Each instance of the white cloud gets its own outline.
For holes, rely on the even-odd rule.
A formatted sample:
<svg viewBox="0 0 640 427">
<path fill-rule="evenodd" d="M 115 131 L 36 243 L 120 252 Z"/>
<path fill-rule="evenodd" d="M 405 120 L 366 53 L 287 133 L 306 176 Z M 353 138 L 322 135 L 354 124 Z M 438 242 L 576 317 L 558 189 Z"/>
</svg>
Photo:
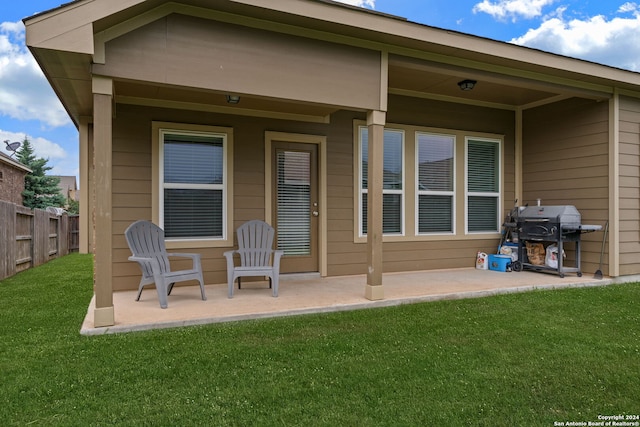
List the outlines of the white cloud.
<svg viewBox="0 0 640 427">
<path fill-rule="evenodd" d="M 544 21 L 538 28 L 528 30 L 523 36 L 512 39 L 511 43 L 530 47 L 559 54 L 635 71 L 640 71 L 640 16 L 640 10 L 635 3 L 626 3 L 618 11 L 625 13 L 632 13 L 633 17 L 617 17 L 609 20 L 601 15 L 595 16 L 584 20 L 563 18 L 562 14 Z"/>
<path fill-rule="evenodd" d="M 490 0 L 484 0 L 480 3 L 477 3 L 473 8 L 474 13 L 482 12 L 490 15 L 497 19 L 503 20 L 509 18 L 515 21 L 518 17 L 529 18 L 534 18 L 542 15 L 542 8 L 555 2 L 557 0 L 500 0 L 493 2 Z"/>
<path fill-rule="evenodd" d="M 41 137 L 35 137 L 21 133 L 12 132 L 0 130 L 0 141 L 19 142 L 23 142 L 26 136 L 32 146 L 36 157 L 53 160 L 66 159 L 68 156 L 67 152 L 60 145 Z M 5 142 L 1 142 L 2 149 L 5 154 L 11 155 L 11 152 L 5 150 L 6 146 Z"/>
<path fill-rule="evenodd" d="M 623 13 L 632 12 L 636 12 L 636 14 L 639 10 L 639 5 L 634 2 L 628 2 L 619 7 L 618 12 Z"/>
<path fill-rule="evenodd" d="M 364 7 L 368 7 L 372 9 L 376 8 L 375 7 L 375 0 L 334 0 L 337 2 L 348 4 L 353 6 Z"/>
<path fill-rule="evenodd" d="M 0 114 L 19 120 L 40 120 L 45 126 L 57 127 L 69 124 L 70 120 L 66 112 L 47 81 L 35 60 L 24 44 L 25 31 L 22 22 L 2 22 L 0 26 Z"/>
</svg>

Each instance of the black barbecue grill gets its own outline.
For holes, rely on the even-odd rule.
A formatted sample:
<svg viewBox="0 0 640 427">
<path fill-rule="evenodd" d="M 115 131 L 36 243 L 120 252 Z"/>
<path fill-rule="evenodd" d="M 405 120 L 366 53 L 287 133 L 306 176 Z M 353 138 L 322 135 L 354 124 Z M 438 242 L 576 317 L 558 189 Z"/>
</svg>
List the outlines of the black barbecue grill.
<svg viewBox="0 0 640 427">
<path fill-rule="evenodd" d="M 518 259 L 511 264 L 514 271 L 519 271 L 526 269 L 541 271 L 551 271 L 556 273 L 563 278 L 566 273 L 576 272 L 578 277 L 582 276 L 581 267 L 581 253 L 580 242 L 582 234 L 599 230 L 603 227 L 596 225 L 582 225 L 581 220 L 581 215 L 575 207 L 570 205 L 563 206 L 535 206 L 520 208 L 515 219 L 515 226 L 518 238 Z M 557 268 L 545 264 L 541 265 L 531 263 L 527 257 L 526 242 L 557 244 Z M 568 267 L 563 265 L 564 246 L 565 242 L 575 242 L 575 267 Z"/>
</svg>

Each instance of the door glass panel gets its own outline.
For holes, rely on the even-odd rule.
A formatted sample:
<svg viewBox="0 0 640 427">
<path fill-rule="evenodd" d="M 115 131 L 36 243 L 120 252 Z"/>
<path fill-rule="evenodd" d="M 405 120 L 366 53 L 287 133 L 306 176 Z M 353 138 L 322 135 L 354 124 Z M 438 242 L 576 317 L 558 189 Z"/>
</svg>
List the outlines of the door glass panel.
<svg viewBox="0 0 640 427">
<path fill-rule="evenodd" d="M 302 256 L 311 254 L 311 187 L 310 166 L 311 156 L 310 152 L 285 151 L 277 151 L 277 244 L 278 248 L 284 251 L 285 256 Z"/>
</svg>

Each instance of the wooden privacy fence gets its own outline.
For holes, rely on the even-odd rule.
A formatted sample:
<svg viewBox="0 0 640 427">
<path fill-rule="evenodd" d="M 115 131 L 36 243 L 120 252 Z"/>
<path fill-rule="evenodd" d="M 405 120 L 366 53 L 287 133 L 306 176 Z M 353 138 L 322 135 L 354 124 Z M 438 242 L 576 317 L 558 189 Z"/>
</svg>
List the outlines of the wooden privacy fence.
<svg viewBox="0 0 640 427">
<path fill-rule="evenodd" d="M 52 259 L 62 256 L 78 250 L 79 243 L 78 232 L 78 216 L 64 213 L 61 215 L 38 209 L 33 210 L 0 200 L 0 280 L 22 271 L 45 263 Z"/>
</svg>

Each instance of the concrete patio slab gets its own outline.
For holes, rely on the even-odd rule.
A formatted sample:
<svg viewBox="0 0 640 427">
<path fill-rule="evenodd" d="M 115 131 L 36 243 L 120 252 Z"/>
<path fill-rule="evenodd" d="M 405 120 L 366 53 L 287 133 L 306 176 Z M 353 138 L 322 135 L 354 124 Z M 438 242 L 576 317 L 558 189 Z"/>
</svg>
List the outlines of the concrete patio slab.
<svg viewBox="0 0 640 427">
<path fill-rule="evenodd" d="M 473 268 L 397 273 L 385 273 L 383 278 L 385 299 L 377 301 L 367 300 L 364 296 L 366 275 L 322 278 L 317 275 L 281 275 L 278 298 L 273 298 L 267 282 L 243 282 L 241 290 L 236 289 L 233 299 L 227 298 L 227 284 L 206 285 L 207 301 L 201 301 L 198 286 L 176 286 L 170 296 L 167 310 L 160 308 L 156 292 L 152 286 L 144 290 L 140 301 L 135 301 L 136 291 L 115 292 L 113 296 L 116 326 L 97 328 L 93 326 L 95 303 L 92 299 L 81 329 L 82 335 L 94 335 L 137 331 L 272 317 L 361 309 L 449 299 L 471 298 L 541 289 L 554 289 L 574 287 L 602 286 L 621 282 L 622 279 L 605 278 L 598 280 L 586 272 L 581 278 L 570 274 L 562 278 L 553 274 L 528 271 L 507 273 Z M 640 279 L 625 277 L 623 281 L 635 281 Z"/>
</svg>

